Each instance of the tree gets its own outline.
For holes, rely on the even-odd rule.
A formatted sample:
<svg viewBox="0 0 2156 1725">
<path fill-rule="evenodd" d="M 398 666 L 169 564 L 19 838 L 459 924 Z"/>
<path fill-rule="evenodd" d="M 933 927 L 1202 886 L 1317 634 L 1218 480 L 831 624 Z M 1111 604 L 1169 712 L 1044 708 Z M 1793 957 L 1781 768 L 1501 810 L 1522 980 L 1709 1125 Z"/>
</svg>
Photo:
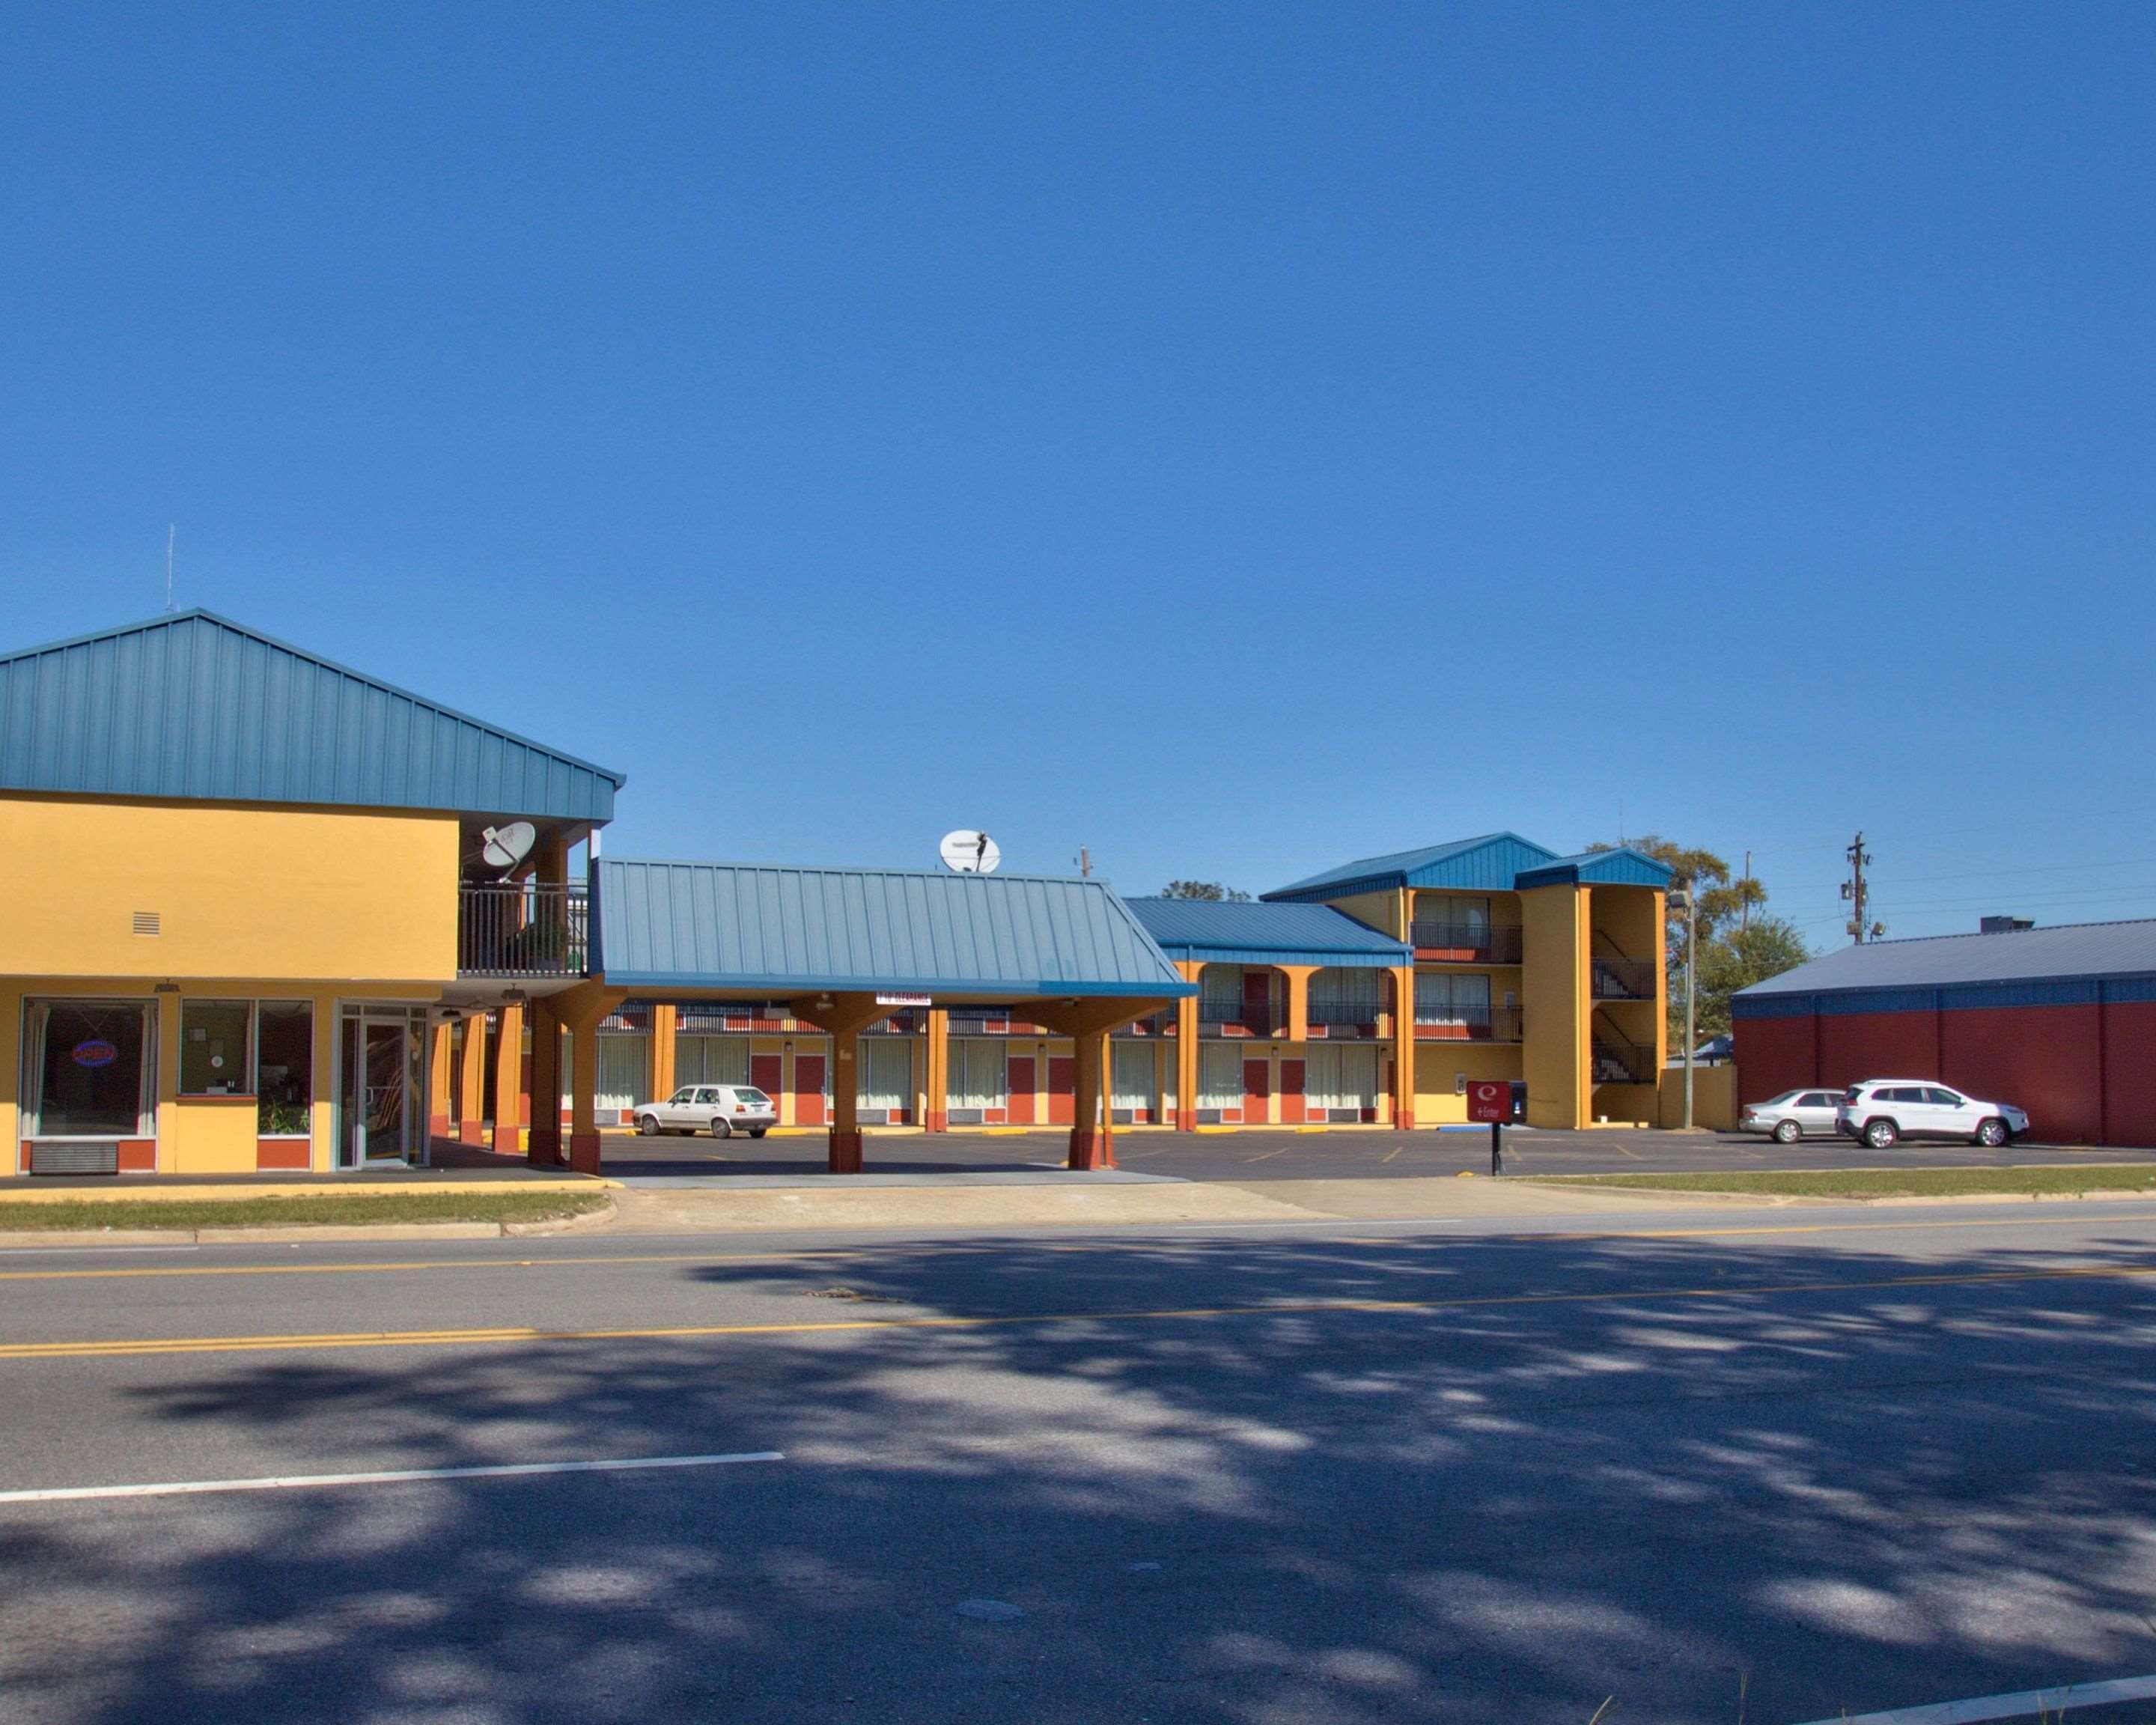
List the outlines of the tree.
<svg viewBox="0 0 2156 1725">
<path fill-rule="evenodd" d="M 1219 883 L 1176 879 L 1168 882 L 1161 894 L 1166 898 L 1207 901 L 1250 901 L 1250 894 L 1229 888 Z"/>
<path fill-rule="evenodd" d="M 1725 931 L 1711 944 L 1702 942 L 1697 977 L 1696 1014 L 1699 1034 L 1703 1038 L 1722 1034 L 1731 1029 L 1730 997 L 1738 990 L 1781 973 L 1808 961 L 1814 955 L 1795 925 L 1784 918 L 1762 915 L 1752 917 L 1747 927 Z"/>
</svg>

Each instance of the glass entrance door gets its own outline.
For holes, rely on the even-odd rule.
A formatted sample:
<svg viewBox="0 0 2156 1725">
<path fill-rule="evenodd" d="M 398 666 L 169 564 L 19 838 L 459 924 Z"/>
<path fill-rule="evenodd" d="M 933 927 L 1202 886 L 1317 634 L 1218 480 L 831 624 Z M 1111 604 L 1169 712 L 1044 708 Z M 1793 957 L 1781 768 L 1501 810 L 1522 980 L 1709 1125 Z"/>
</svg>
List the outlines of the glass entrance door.
<svg viewBox="0 0 2156 1725">
<path fill-rule="evenodd" d="M 418 1142 L 415 1070 L 418 1045 L 408 1015 L 353 1013 L 345 1017 L 339 1167 L 347 1168 L 413 1160 Z"/>
</svg>

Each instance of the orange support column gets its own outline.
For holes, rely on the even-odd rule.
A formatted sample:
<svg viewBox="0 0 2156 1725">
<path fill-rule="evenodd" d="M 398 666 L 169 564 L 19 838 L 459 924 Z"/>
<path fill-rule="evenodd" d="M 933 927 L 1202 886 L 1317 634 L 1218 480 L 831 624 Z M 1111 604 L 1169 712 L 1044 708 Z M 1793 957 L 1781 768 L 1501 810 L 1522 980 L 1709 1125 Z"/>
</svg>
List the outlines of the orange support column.
<svg viewBox="0 0 2156 1725">
<path fill-rule="evenodd" d="M 1411 967 L 1394 970 L 1395 1009 L 1394 1024 L 1394 1060 L 1393 1111 L 1394 1127 L 1399 1130 L 1414 1130 L 1415 1124 L 1415 1030 L 1414 973 Z"/>
<path fill-rule="evenodd" d="M 495 1096 L 493 1147 L 496 1154 L 514 1155 L 521 1153 L 520 1127 L 526 1107 L 523 1079 L 523 1009 L 506 1004 L 501 1010 L 494 1053 L 493 1085 Z"/>
<path fill-rule="evenodd" d="M 447 1138 L 450 1132 L 453 1073 L 453 1025 L 445 1023 L 436 1025 L 430 1035 L 429 1065 L 429 1130 L 431 1139 Z"/>
<path fill-rule="evenodd" d="M 1278 967 L 1286 979 L 1286 1037 L 1288 1041 L 1300 1043 L 1308 1040 L 1309 983 L 1318 966 L 1283 965 Z"/>
<path fill-rule="evenodd" d="M 531 1089 L 531 1121 L 527 1143 L 527 1158 L 533 1165 L 550 1168 L 560 1164 L 562 1143 L 561 1126 L 562 1086 L 561 1027 L 554 1012 L 544 1000 L 535 1001 L 531 1009 L 532 1034 Z"/>
<path fill-rule="evenodd" d="M 464 1040 L 459 1070 L 459 1138 L 466 1145 L 479 1146 L 485 1142 L 486 1014 L 478 1012 L 464 1019 Z"/>
<path fill-rule="evenodd" d="M 670 1096 L 675 1086 L 678 1008 L 673 1004 L 657 1004 L 652 1007 L 648 1086 L 649 1100 L 657 1101 Z"/>
<path fill-rule="evenodd" d="M 1074 1111 L 1068 1163 L 1074 1171 L 1115 1168 L 1112 1113 L 1106 1094 L 1110 1045 L 1108 1031 L 1087 1031 L 1074 1035 Z"/>
<path fill-rule="evenodd" d="M 864 1140 L 858 1117 L 859 1060 L 859 1029 L 833 1029 L 831 1035 L 834 1070 L 831 1079 L 833 1112 L 829 1145 L 829 1171 L 834 1173 L 859 1173 L 863 1168 Z"/>
<path fill-rule="evenodd" d="M 597 1055 L 597 1018 L 588 1023 L 578 1023 L 572 1029 L 572 1117 L 568 1149 L 569 1165 L 578 1172 L 595 1174 L 601 1171 L 602 1142 L 596 1118 Z"/>
<path fill-rule="evenodd" d="M 948 1014 L 945 1009 L 930 1008 L 927 1014 L 925 1089 L 923 1127 L 926 1132 L 947 1132 Z"/>
<path fill-rule="evenodd" d="M 1200 1056 L 1199 999 L 1195 995 L 1179 999 L 1176 1004 L 1178 1029 L 1176 1057 L 1177 1130 L 1195 1132 Z M 1204 966 L 1196 963 L 1178 963 L 1178 968 L 1185 981 L 1198 982 Z"/>
</svg>

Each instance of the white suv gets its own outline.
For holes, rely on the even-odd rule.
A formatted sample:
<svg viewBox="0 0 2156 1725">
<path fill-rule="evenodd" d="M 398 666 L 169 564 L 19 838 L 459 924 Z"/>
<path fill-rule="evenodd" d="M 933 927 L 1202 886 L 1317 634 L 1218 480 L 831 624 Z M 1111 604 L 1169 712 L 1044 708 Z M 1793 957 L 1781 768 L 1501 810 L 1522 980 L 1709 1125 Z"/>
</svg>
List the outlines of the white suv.
<svg viewBox="0 0 2156 1725">
<path fill-rule="evenodd" d="M 1991 1147 L 2001 1147 L 2030 1131 L 2029 1116 L 2011 1104 L 1978 1100 L 1933 1082 L 1890 1079 L 1864 1081 L 1847 1089 L 1836 1111 L 1836 1130 L 1878 1151 L 1891 1148 L 1903 1137 L 1958 1139 Z"/>
<path fill-rule="evenodd" d="M 654 1136 L 663 1132 L 694 1133 L 707 1127 L 715 1138 L 726 1138 L 737 1131 L 759 1139 L 778 1121 L 776 1106 L 765 1092 L 752 1086 L 685 1086 L 664 1101 L 640 1105 L 634 1111 L 636 1127 L 641 1136 Z"/>
</svg>

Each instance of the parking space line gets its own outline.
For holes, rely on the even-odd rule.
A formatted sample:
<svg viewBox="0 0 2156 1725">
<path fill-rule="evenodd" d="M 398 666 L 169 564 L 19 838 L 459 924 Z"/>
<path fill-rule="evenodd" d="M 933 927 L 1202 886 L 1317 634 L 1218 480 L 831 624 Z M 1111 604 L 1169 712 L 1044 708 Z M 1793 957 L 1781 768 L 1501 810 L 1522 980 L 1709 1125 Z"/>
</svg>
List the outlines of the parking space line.
<svg viewBox="0 0 2156 1725">
<path fill-rule="evenodd" d="M 454 1480 L 519 1478 L 582 1473 L 713 1467 L 783 1461 L 783 1452 L 762 1451 L 659 1457 L 628 1458 L 357 1472 L 340 1474 L 0 1491 L 0 1505 L 216 1494 Z"/>
</svg>

